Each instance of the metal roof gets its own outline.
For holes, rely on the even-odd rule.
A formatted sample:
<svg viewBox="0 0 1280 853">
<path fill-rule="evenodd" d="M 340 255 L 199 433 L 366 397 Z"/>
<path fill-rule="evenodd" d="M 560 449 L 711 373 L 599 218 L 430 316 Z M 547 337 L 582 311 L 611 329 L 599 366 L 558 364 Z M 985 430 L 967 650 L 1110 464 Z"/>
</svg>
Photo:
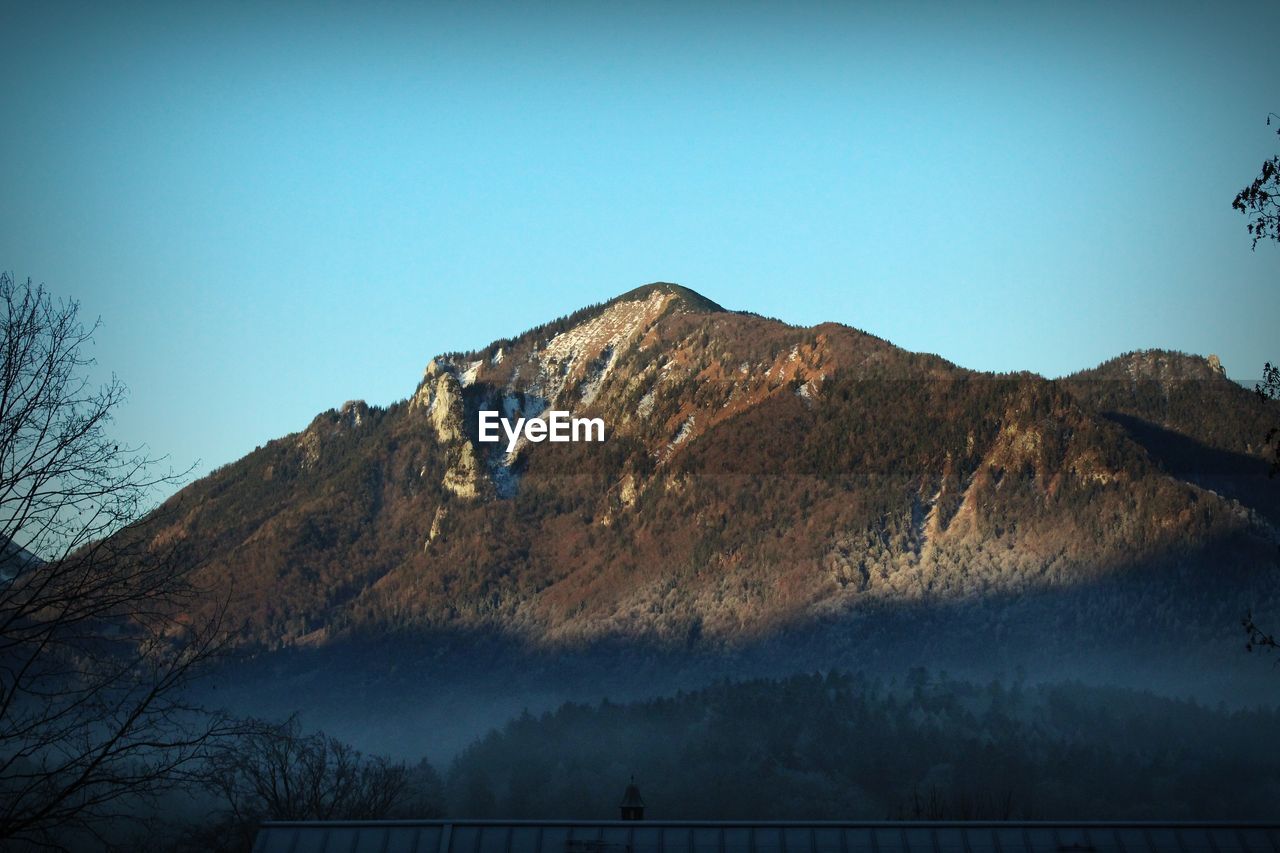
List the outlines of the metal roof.
<svg viewBox="0 0 1280 853">
<path fill-rule="evenodd" d="M 1280 853 L 1280 824 L 1163 822 L 819 822 L 479 821 L 263 822 L 257 837 L 253 853 L 1069 853 L 1154 853 Z"/>
</svg>

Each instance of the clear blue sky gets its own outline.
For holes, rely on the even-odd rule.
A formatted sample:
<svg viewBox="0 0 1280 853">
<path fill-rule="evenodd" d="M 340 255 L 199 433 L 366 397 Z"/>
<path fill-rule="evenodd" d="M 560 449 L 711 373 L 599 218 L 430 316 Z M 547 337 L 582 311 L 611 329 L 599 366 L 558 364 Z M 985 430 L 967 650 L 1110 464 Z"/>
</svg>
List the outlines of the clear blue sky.
<svg viewBox="0 0 1280 853">
<path fill-rule="evenodd" d="M 1274 49 L 1280 6 L 1139 5 L 692 3 L 240 4 L 0 5 L 0 189 L 0 268 L 37 280 L 103 320 L 94 355 L 133 389 L 115 432 L 205 473 L 352 397 L 383 405 L 409 395 L 433 353 L 472 348 L 654 279 L 681 282 L 724 304 L 807 325 L 834 319 L 979 370 L 1029 369 L 1054 377 L 1137 347 L 1219 353 L 1233 378 L 1257 377 L 1263 361 L 1280 359 L 1280 250 L 1250 244 L 1230 198 L 1280 146 L 1264 117 L 1280 107 L 1280 66 Z"/>
</svg>

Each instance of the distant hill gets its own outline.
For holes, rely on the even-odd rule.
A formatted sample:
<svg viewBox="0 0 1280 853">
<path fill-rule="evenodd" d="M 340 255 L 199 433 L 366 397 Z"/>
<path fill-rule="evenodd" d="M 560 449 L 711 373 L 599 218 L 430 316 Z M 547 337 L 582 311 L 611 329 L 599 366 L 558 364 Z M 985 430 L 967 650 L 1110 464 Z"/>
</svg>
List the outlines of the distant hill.
<svg viewBox="0 0 1280 853">
<path fill-rule="evenodd" d="M 35 565 L 41 564 L 40 559 L 11 540 L 2 540 L 0 544 L 0 581 L 10 580 L 21 571 Z"/>
</svg>

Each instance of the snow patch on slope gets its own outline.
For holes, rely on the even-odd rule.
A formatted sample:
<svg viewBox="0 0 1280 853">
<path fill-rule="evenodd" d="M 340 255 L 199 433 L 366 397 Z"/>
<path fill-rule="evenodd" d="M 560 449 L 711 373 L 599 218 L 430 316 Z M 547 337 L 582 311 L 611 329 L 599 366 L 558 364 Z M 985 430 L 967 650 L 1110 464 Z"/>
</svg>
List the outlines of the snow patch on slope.
<svg viewBox="0 0 1280 853">
<path fill-rule="evenodd" d="M 684 422 L 674 438 L 672 439 L 671 446 L 675 447 L 687 440 L 692 431 L 695 421 L 695 415 L 690 415 Z"/>
<path fill-rule="evenodd" d="M 477 360 L 470 363 L 466 370 L 461 375 L 459 380 L 462 387 L 467 387 L 475 383 L 480 369 L 484 360 Z"/>
<path fill-rule="evenodd" d="M 651 415 L 654 407 L 657 388 L 656 385 L 644 394 L 637 404 L 637 412 L 642 418 L 646 418 Z"/>
<path fill-rule="evenodd" d="M 553 337 L 535 356 L 541 364 L 538 378 L 531 387 L 548 400 L 556 401 L 566 389 L 579 381 L 583 382 L 580 406 L 590 405 L 614 367 L 617 358 L 638 335 L 660 316 L 670 301 L 675 298 L 672 294 L 653 292 L 644 301 L 628 301 L 615 303 L 594 317 Z"/>
</svg>

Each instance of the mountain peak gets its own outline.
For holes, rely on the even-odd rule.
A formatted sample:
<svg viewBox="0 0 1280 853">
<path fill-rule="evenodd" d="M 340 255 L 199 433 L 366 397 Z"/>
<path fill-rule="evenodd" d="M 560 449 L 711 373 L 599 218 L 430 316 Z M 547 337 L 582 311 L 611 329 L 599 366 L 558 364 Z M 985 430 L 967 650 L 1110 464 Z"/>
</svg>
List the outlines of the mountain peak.
<svg viewBox="0 0 1280 853">
<path fill-rule="evenodd" d="M 681 306 L 687 310 L 699 313 L 711 313 L 727 311 L 722 306 L 691 289 L 678 284 L 666 282 L 653 282 L 630 290 L 609 301 L 606 305 L 627 301 L 645 301 L 654 294 L 669 294 L 675 296 Z"/>
<path fill-rule="evenodd" d="M 1159 348 L 1128 352 L 1104 362 L 1096 367 L 1078 372 L 1067 378 L 1074 379 L 1172 382 L 1194 380 L 1218 380 L 1226 378 L 1225 370 L 1216 354 L 1208 357 Z"/>
</svg>

